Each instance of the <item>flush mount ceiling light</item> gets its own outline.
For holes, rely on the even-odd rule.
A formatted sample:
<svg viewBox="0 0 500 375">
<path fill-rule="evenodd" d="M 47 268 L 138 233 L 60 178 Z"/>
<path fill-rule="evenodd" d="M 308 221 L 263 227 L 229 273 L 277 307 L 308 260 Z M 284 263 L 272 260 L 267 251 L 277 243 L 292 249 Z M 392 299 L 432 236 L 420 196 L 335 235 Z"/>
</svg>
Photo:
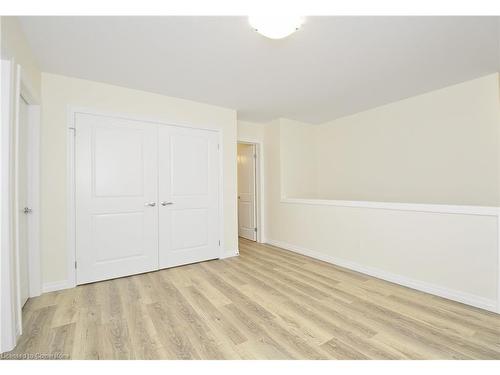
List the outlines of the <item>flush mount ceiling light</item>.
<svg viewBox="0 0 500 375">
<path fill-rule="evenodd" d="M 299 16 L 249 16 L 249 23 L 254 30 L 266 37 L 273 39 L 280 39 L 288 36 L 299 29 L 304 22 L 304 18 Z"/>
</svg>

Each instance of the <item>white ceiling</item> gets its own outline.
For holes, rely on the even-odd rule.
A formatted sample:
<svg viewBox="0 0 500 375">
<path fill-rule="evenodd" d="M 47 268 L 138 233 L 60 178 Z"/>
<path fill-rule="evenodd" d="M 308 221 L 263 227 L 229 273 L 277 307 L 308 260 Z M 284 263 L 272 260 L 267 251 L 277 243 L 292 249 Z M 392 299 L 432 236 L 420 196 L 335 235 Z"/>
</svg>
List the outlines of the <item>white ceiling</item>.
<svg viewBox="0 0 500 375">
<path fill-rule="evenodd" d="M 303 29 L 283 40 L 269 40 L 251 30 L 245 17 L 20 17 L 23 29 L 43 71 L 119 85 L 236 109 L 240 120 L 265 121 L 280 117 L 315 123 L 322 122 L 498 71 L 500 67 L 500 25 L 498 17 L 307 17 Z"/>
</svg>

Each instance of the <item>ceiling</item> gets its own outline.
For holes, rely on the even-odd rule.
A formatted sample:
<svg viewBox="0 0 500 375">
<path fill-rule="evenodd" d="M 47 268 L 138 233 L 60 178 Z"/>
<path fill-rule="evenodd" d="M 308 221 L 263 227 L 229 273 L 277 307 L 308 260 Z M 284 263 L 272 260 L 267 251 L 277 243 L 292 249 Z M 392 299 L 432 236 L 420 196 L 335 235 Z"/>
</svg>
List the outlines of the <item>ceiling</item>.
<svg viewBox="0 0 500 375">
<path fill-rule="evenodd" d="M 500 70 L 500 23 L 498 17 L 308 17 L 301 30 L 283 40 L 270 40 L 250 30 L 246 17 L 20 17 L 22 27 L 43 71 L 102 82 L 237 109 L 239 119 L 258 122 L 283 117 L 311 123 L 319 123 L 495 72 Z"/>
</svg>

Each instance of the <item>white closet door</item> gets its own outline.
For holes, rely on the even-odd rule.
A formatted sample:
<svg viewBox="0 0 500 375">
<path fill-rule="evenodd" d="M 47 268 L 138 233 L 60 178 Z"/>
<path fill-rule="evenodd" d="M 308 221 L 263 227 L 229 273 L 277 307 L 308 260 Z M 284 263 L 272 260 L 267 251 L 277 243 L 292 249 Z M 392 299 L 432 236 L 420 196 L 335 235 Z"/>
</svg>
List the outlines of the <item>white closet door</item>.
<svg viewBox="0 0 500 375">
<path fill-rule="evenodd" d="M 158 235 L 157 174 L 158 170 L 157 157 L 157 126 L 150 124 L 96 115 L 78 114 L 75 120 L 76 128 L 75 153 L 76 199 L 76 229 L 77 284 L 114 278 L 158 269 Z"/>
<path fill-rule="evenodd" d="M 210 131 L 176 127 L 164 126 L 159 128 L 159 198 L 160 202 L 159 213 L 160 220 L 159 233 L 159 260 L 160 268 L 164 268 L 202 261 L 219 257 L 218 208 L 218 180 L 219 176 L 218 141 L 217 133 Z"/>
</svg>

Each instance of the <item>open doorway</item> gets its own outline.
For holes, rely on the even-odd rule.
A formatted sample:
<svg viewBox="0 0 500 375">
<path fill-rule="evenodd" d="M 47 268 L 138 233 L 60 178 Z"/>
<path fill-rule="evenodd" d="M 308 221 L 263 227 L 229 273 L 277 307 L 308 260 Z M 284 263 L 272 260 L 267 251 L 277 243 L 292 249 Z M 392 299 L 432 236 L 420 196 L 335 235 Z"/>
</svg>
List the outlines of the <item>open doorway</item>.
<svg viewBox="0 0 500 375">
<path fill-rule="evenodd" d="M 258 180 L 258 167 L 257 163 L 258 155 L 258 144 L 247 142 L 238 142 L 237 149 L 238 181 L 238 236 L 253 241 L 259 241 L 259 206 L 258 201 L 259 197 Z"/>
</svg>

